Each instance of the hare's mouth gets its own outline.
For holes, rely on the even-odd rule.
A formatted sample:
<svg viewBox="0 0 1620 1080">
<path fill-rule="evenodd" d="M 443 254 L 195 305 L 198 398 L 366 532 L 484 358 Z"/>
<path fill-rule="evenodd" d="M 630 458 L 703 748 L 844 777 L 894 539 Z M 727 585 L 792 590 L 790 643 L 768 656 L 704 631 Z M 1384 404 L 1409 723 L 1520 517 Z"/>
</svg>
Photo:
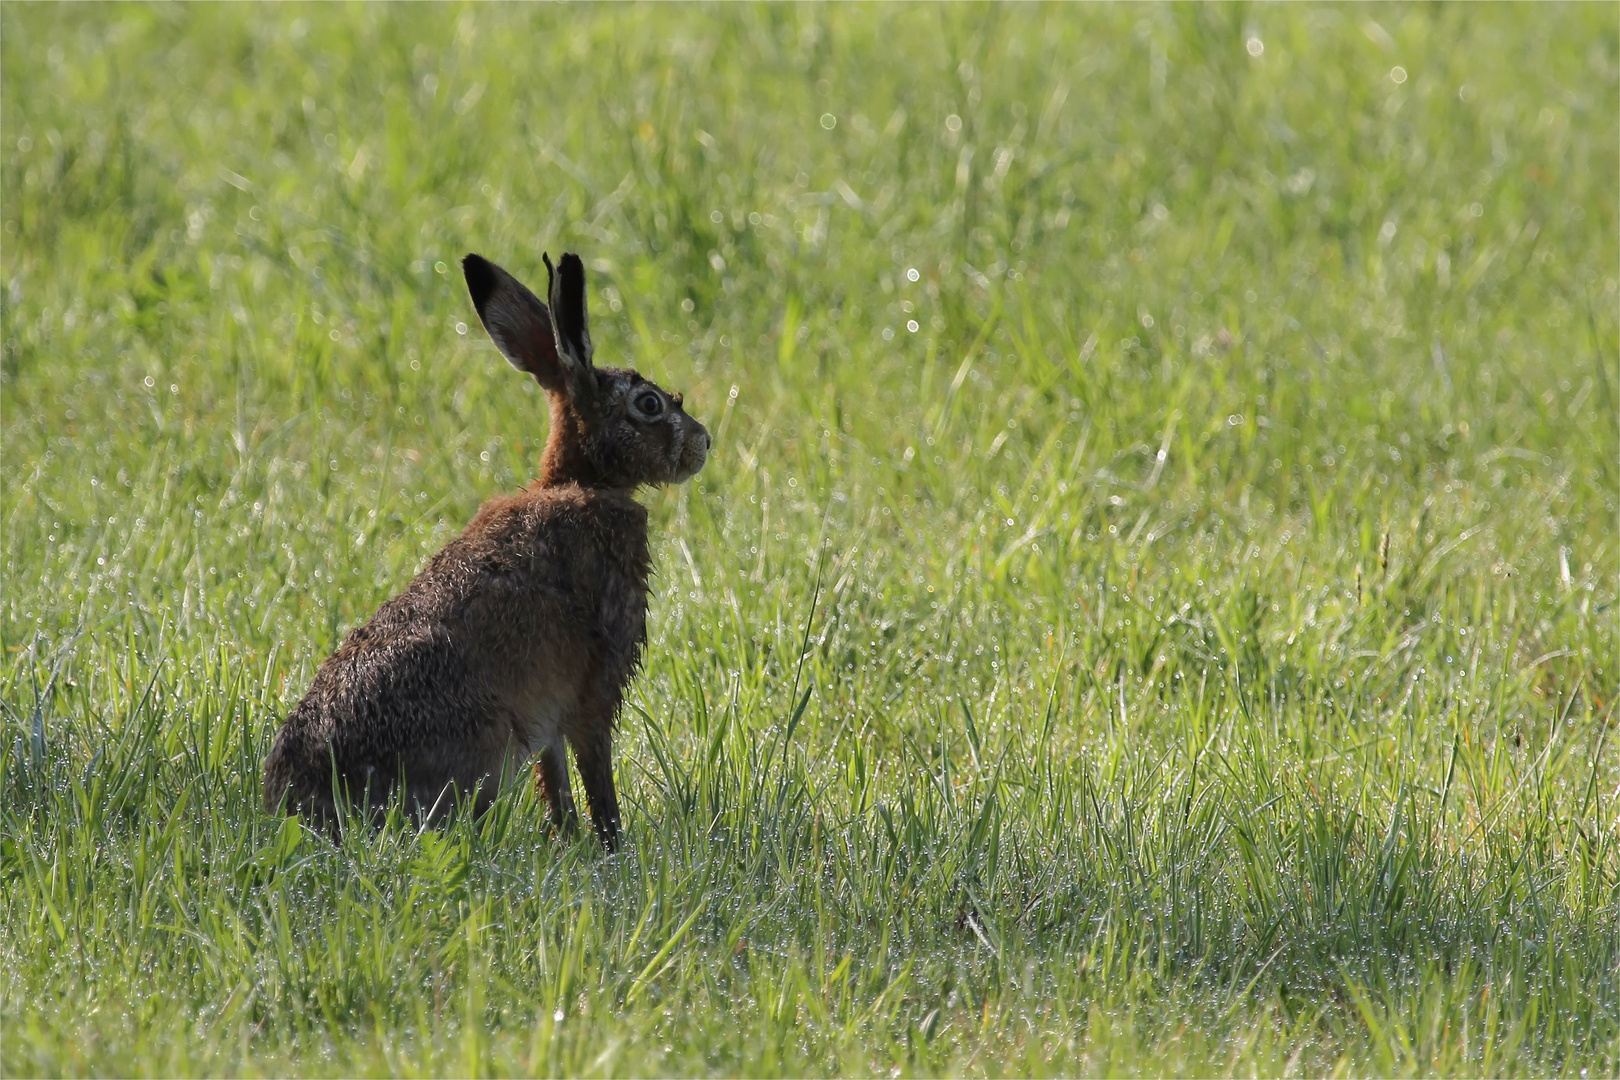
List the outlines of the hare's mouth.
<svg viewBox="0 0 1620 1080">
<path fill-rule="evenodd" d="M 687 438 L 684 442 L 675 469 L 674 482 L 683 482 L 700 471 L 706 462 L 710 446 L 710 440 L 706 431 Z"/>
<path fill-rule="evenodd" d="M 698 455 L 695 461 L 689 456 L 679 464 L 671 482 L 680 483 L 686 481 L 701 471 L 706 459 L 703 455 Z"/>
</svg>

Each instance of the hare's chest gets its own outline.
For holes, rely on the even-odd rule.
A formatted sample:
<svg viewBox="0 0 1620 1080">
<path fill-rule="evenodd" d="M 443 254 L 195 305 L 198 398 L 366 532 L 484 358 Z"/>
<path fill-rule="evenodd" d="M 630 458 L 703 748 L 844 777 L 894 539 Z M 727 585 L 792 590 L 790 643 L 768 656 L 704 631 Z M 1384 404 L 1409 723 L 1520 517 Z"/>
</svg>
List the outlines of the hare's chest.
<svg viewBox="0 0 1620 1080">
<path fill-rule="evenodd" d="M 643 559 L 624 559 L 604 574 L 598 594 L 598 639 L 609 678 L 617 677 L 622 685 L 634 673 L 646 641 L 646 623 L 648 592 Z"/>
</svg>

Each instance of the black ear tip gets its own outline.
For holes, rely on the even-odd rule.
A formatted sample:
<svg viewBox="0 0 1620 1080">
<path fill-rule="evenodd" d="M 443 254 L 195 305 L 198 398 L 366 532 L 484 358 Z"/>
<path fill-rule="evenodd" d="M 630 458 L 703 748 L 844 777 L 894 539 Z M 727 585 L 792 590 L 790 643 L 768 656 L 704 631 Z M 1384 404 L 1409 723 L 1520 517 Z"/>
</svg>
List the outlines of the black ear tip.
<svg viewBox="0 0 1620 1080">
<path fill-rule="evenodd" d="M 484 302 L 497 286 L 496 268 L 493 263 L 474 253 L 469 253 L 462 260 L 462 267 L 469 292 L 476 306 L 481 308 Z"/>
</svg>

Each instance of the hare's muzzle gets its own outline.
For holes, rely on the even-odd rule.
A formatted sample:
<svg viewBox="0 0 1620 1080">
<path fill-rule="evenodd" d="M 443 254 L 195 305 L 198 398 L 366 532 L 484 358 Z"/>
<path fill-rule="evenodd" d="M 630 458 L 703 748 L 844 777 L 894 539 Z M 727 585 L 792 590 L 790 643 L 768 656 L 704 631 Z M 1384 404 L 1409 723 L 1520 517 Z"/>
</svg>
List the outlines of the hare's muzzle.
<svg viewBox="0 0 1620 1080">
<path fill-rule="evenodd" d="M 699 472 L 705 464 L 710 447 L 710 436 L 702 424 L 688 416 L 683 419 L 687 426 L 684 436 L 677 471 L 677 481 L 684 481 Z"/>
</svg>

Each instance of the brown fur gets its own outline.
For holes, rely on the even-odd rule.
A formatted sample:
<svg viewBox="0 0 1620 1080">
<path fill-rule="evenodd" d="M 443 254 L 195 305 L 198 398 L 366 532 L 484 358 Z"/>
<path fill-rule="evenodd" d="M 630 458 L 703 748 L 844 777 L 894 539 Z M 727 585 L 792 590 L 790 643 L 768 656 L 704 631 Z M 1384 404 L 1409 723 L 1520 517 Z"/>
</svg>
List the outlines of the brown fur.
<svg viewBox="0 0 1620 1080">
<path fill-rule="evenodd" d="M 489 804 L 502 781 L 535 756 L 535 773 L 558 827 L 571 831 L 576 821 L 564 747 L 572 746 L 596 833 L 612 850 L 620 827 L 611 756 L 614 721 L 643 651 L 649 562 L 646 510 L 632 497 L 640 485 L 682 481 L 703 467 L 709 444 L 706 429 L 684 412 L 680 395 L 665 393 L 632 370 L 594 368 L 586 317 L 583 265 L 570 254 L 550 274 L 550 308 L 500 268 L 472 254 L 462 264 L 479 317 L 511 364 L 534 375 L 548 393 L 552 423 L 538 479 L 521 492 L 488 500 L 461 536 L 439 551 L 402 594 L 388 601 L 321 666 L 307 694 L 287 718 L 265 764 L 265 805 L 272 813 L 284 807 L 335 828 L 337 795 L 376 813 L 403 782 L 406 803 L 420 819 L 437 819 L 460 797 L 473 797 L 478 810 Z"/>
</svg>

